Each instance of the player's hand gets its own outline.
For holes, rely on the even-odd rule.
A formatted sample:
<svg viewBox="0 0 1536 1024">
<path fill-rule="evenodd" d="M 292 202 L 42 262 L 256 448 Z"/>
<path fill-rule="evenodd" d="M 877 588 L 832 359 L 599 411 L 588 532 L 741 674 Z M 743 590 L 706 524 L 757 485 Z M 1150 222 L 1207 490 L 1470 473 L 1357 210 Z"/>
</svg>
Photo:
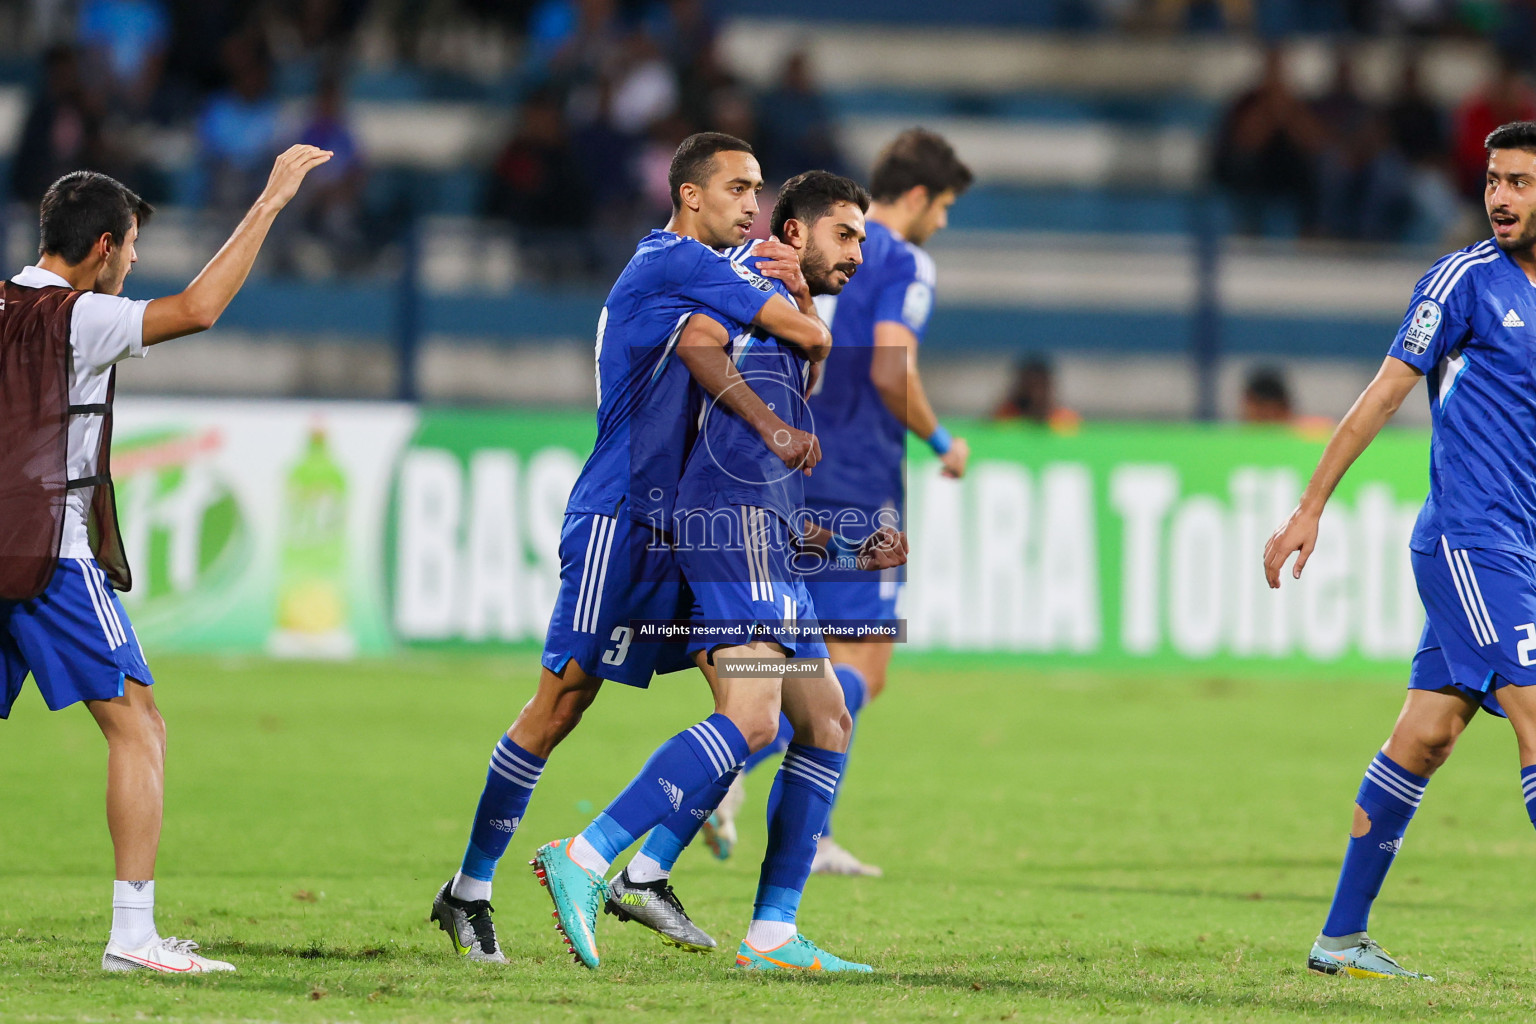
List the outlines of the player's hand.
<svg viewBox="0 0 1536 1024">
<path fill-rule="evenodd" d="M 780 421 L 763 433 L 763 439 L 774 453 L 789 469 L 798 469 L 808 476 L 822 456 L 818 438 L 813 434 L 790 426 Z"/>
<path fill-rule="evenodd" d="M 964 438 L 952 438 L 950 450 L 940 457 L 942 468 L 942 475 L 949 478 L 956 479 L 962 478 L 966 472 L 969 456 L 969 446 Z"/>
<path fill-rule="evenodd" d="M 1306 563 L 1316 546 L 1319 524 L 1319 517 L 1302 509 L 1299 505 L 1281 526 L 1271 535 L 1264 549 L 1264 564 L 1266 580 L 1271 589 L 1279 589 L 1281 569 L 1293 553 L 1299 552 L 1292 570 L 1293 578 L 1299 579 Z"/>
<path fill-rule="evenodd" d="M 312 146 L 300 144 L 291 147 L 278 157 L 259 201 L 281 209 L 293 198 L 306 175 L 312 170 L 330 159 L 334 153 Z"/>
<path fill-rule="evenodd" d="M 756 269 L 761 275 L 781 281 L 792 295 L 799 299 L 808 298 L 810 294 L 809 288 L 800 265 L 798 252 L 791 246 L 774 237 L 757 244 L 752 255 L 766 258 L 768 262 L 760 263 Z"/>
<path fill-rule="evenodd" d="M 860 545 L 857 557 L 857 568 L 861 570 L 876 571 L 899 566 L 905 564 L 908 558 L 908 542 L 905 533 L 890 526 L 885 526 L 870 534 Z"/>
</svg>

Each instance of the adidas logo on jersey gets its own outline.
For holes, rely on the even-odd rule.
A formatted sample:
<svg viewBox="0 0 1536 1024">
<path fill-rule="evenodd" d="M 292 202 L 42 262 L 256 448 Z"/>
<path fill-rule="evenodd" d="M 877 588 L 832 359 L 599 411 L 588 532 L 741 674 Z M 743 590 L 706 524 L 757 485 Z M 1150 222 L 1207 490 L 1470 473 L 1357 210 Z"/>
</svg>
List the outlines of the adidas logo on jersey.
<svg viewBox="0 0 1536 1024">
<path fill-rule="evenodd" d="M 674 810 L 679 810 L 684 797 L 684 793 L 680 788 L 664 778 L 658 778 L 658 782 L 665 792 L 670 803 Z"/>
<path fill-rule="evenodd" d="M 1507 313 L 1503 320 L 1503 326 L 1509 328 L 1526 326 L 1524 322 L 1512 308 Z"/>
</svg>

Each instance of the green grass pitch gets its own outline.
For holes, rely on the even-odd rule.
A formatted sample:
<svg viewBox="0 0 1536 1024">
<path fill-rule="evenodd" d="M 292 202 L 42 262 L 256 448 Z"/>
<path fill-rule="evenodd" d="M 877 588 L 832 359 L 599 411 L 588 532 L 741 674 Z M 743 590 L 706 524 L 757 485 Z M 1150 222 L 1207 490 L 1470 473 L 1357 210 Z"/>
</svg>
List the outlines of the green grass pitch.
<svg viewBox="0 0 1536 1024">
<path fill-rule="evenodd" d="M 545 896 L 523 864 L 537 843 L 575 831 L 626 780 L 657 741 L 706 713 L 704 684 L 691 674 L 661 680 L 649 695 L 613 686 L 554 759 L 503 865 L 494 902 L 510 966 L 462 964 L 426 917 L 433 891 L 455 868 L 490 748 L 531 687 L 532 654 L 514 660 L 419 656 L 339 667 L 172 657 L 156 662 L 172 751 L 157 909 L 161 933 L 195 937 L 240 973 L 198 978 L 104 975 L 97 969 L 109 922 L 111 862 L 102 809 L 104 745 L 82 708 L 50 716 L 31 690 L 0 730 L 0 1020 L 524 1021 L 1297 1020 L 1529 1019 L 1536 1014 L 1536 895 L 1529 884 L 1536 843 L 1520 802 L 1513 738 L 1505 724 L 1483 716 L 1431 788 L 1376 912 L 1372 931 L 1407 963 L 1442 979 L 1432 984 L 1366 982 L 1308 976 L 1302 963 L 1331 893 L 1359 775 L 1389 727 L 1402 695 L 1392 680 L 1171 678 L 1035 670 L 1027 663 L 903 656 L 885 697 L 865 714 L 837 831 L 849 848 L 887 868 L 884 880 L 812 879 L 800 927 L 831 950 L 877 964 L 873 977 L 741 976 L 728 969 L 751 907 L 768 777 L 753 777 L 741 852 L 726 865 L 690 850 L 674 878 L 692 913 L 723 945 L 710 957 L 667 950 L 637 926 L 603 920 L 601 970 L 588 973 L 563 957 Z"/>
</svg>

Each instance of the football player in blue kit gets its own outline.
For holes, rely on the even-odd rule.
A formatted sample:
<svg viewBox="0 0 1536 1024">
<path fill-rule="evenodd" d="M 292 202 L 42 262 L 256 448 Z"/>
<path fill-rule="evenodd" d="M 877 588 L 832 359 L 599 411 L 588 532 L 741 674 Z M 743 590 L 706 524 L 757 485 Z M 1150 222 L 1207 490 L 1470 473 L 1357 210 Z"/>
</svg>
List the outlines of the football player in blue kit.
<svg viewBox="0 0 1536 1024">
<path fill-rule="evenodd" d="M 736 956 L 737 967 L 772 970 L 867 971 L 871 968 L 829 954 L 798 933 L 795 922 L 800 898 L 841 770 L 851 722 L 816 629 L 815 610 L 794 563 L 803 552 L 834 553 L 868 569 L 896 565 L 905 559 L 905 540 L 893 529 L 854 541 L 830 535 L 803 511 L 802 473 L 814 467 L 796 453 L 816 447 L 804 398 L 811 366 L 804 350 L 746 322 L 705 309 L 690 319 L 677 350 L 704 393 L 699 432 L 677 490 L 671 537 L 694 603 L 693 623 L 710 631 L 695 637 L 689 647 L 717 667 L 740 658 L 754 667 L 734 676 L 719 668 L 713 680 L 719 710 L 741 725 L 748 749 L 757 749 L 775 738 L 782 706 L 795 732 L 770 801 L 769 838 L 751 923 Z M 685 948 L 713 948 L 690 939 L 691 924 L 673 902 L 667 880 L 673 862 L 729 786 L 742 761 L 721 722 L 703 733 L 705 757 L 677 738 L 661 746 L 630 784 L 581 835 L 540 848 L 535 870 L 551 889 L 562 928 L 581 962 L 596 967 L 595 924 L 600 904 L 622 918 L 635 918 Z M 804 280 L 781 277 L 774 290 L 836 293 L 857 270 L 867 196 L 853 181 L 825 172 L 810 172 L 786 182 L 773 213 L 773 230 L 799 252 Z M 631 864 L 609 884 L 602 880 L 614 857 L 649 829 L 651 834 Z M 790 656 L 803 675 L 785 671 Z M 743 262 L 764 266 L 749 254 Z"/>
<path fill-rule="evenodd" d="M 1406 702 L 1386 743 L 1367 767 L 1356 801 L 1353 824 L 1333 903 L 1306 961 L 1313 972 L 1374 978 L 1422 976 L 1399 965 L 1367 932 L 1368 915 L 1433 773 L 1448 759 L 1458 738 L 1480 708 L 1508 718 L 1515 732 L 1526 810 L 1536 824 L 1536 361 L 1536 121 L 1502 125 L 1488 136 L 1485 205 L 1494 236 L 1440 259 L 1417 284 L 1406 316 L 1379 372 L 1337 428 L 1295 511 L 1270 539 L 1264 553 L 1267 582 L 1277 588 L 1285 561 L 1297 553 L 1292 573 L 1298 579 L 1315 546 L 1322 509 L 1342 476 L 1423 377 L 1432 414 L 1429 493 L 1410 538 L 1411 561 L 1428 620 L 1410 670 Z"/>
<path fill-rule="evenodd" d="M 605 679 L 645 688 L 654 672 L 687 667 L 683 645 L 635 644 L 630 624 L 633 620 L 671 620 L 688 611 L 671 547 L 656 527 L 666 523 L 695 427 L 689 407 L 688 371 L 675 351 L 683 329 L 700 308 L 739 322 L 756 324 L 823 359 L 831 338 L 802 285 L 800 299 L 791 303 L 763 275 L 801 275 L 789 246 L 767 244 L 768 259 L 757 274 L 728 259 L 722 251 L 742 245 L 757 214 L 761 175 L 749 144 L 725 134 L 699 133 L 683 141 L 668 171 L 675 213 L 666 228 L 647 234 L 613 287 L 599 317 L 596 342 L 597 440 L 569 498 L 560 545 L 560 585 L 546 640 L 538 689 L 494 749 L 460 869 L 436 894 L 431 916 L 450 937 L 457 952 L 468 959 L 504 962 L 492 922 L 492 879 L 553 748 L 576 726 Z M 690 729 L 677 742 L 697 743 L 725 767 L 739 763 L 749 751 L 739 726 L 724 712 Z"/>
<path fill-rule="evenodd" d="M 818 564 L 829 547 L 857 565 L 868 537 L 857 543 L 831 534 L 804 511 L 804 478 L 796 461 L 783 452 L 792 437 L 815 429 L 805 398 L 813 366 L 797 349 L 745 324 L 726 324 L 702 313 L 689 324 L 678 349 L 702 389 L 720 400 L 706 403 L 700 431 L 678 488 L 673 534 L 683 574 L 695 598 L 695 618 L 711 631 L 693 639 L 692 649 L 723 658 L 749 658 L 767 667 L 793 657 L 804 674 L 756 678 L 745 691 L 771 722 L 781 704 L 793 728 L 790 744 L 770 796 L 769 837 L 751 924 L 738 950 L 737 966 L 756 969 L 868 970 L 827 953 L 797 932 L 795 914 L 841 772 L 850 720 L 820 637 L 816 611 L 797 567 L 808 558 Z M 868 196 L 852 179 L 814 170 L 791 178 L 781 189 L 772 217 L 772 232 L 797 249 L 808 286 L 816 296 L 838 294 L 859 268 Z M 669 935 L 673 926 L 658 894 L 675 861 L 734 778 L 734 771 L 705 800 L 689 801 L 652 832 L 626 869 L 610 882 L 608 909 Z M 724 405 L 737 390 L 751 390 L 756 407 L 742 411 Z M 752 266 L 759 258 L 746 252 L 739 257 Z"/>
<path fill-rule="evenodd" d="M 808 506 L 825 526 L 860 536 L 881 526 L 897 526 L 904 520 L 906 438 L 909 431 L 933 447 L 946 475 L 959 479 L 965 472 L 969 451 L 964 439 L 951 437 L 933 412 L 917 369 L 917 351 L 930 318 L 936 281 L 934 261 L 921 247 L 947 224 L 948 209 L 972 181 L 971 173 L 942 136 L 916 128 L 893 138 L 878 158 L 871 174 L 871 195 L 863 266 L 840 295 L 818 301 L 836 342 L 810 401 L 824 460 L 805 484 Z M 873 574 L 826 566 L 807 574 L 807 585 L 824 620 L 887 625 L 896 620 L 900 570 L 892 569 Z M 891 640 L 872 635 L 829 640 L 830 654 L 856 724 L 861 709 L 883 691 L 893 647 Z M 861 862 L 833 839 L 831 823 L 817 844 L 816 873 L 879 875 L 881 869 Z M 706 839 L 718 857 L 727 856 L 735 838 L 734 815 L 743 795 L 738 781 L 707 828 Z M 786 721 L 776 743 L 748 759 L 747 772 L 788 745 L 790 730 Z"/>
</svg>

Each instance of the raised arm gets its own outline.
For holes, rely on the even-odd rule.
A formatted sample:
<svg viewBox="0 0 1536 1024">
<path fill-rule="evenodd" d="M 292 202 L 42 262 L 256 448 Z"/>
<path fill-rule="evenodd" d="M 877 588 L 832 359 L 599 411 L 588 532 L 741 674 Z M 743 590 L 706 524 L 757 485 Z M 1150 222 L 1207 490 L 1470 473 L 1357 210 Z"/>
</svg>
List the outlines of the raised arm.
<svg viewBox="0 0 1536 1024">
<path fill-rule="evenodd" d="M 895 321 L 881 321 L 874 326 L 874 351 L 871 362 L 871 380 L 885 405 L 907 428 L 924 440 L 930 440 L 941 426 L 928 399 L 917 369 L 918 340 L 913 331 L 903 324 Z M 946 451 L 939 455 L 944 474 L 954 478 L 963 476 L 969 456 L 968 443 L 962 438 L 952 438 Z"/>
<path fill-rule="evenodd" d="M 1280 570 L 1292 554 L 1299 552 L 1292 571 L 1293 577 L 1298 579 L 1316 544 L 1320 518 L 1327 501 L 1348 469 L 1396 412 L 1422 376 L 1418 369 L 1392 356 L 1388 356 L 1373 379 L 1334 431 L 1297 507 L 1269 539 L 1264 550 L 1265 575 L 1271 589 L 1280 587 Z"/>
<path fill-rule="evenodd" d="M 746 382 L 726 352 L 730 340 L 727 331 L 718 321 L 704 314 L 695 314 L 690 319 L 679 339 L 677 352 L 680 359 L 711 398 L 749 424 L 770 448 L 789 468 L 800 469 L 808 476 L 821 457 L 819 442 L 813 434 L 791 427 L 772 411 Z"/>
<path fill-rule="evenodd" d="M 143 342 L 146 346 L 209 329 L 218 319 L 245 281 L 276 216 L 292 198 L 309 171 L 330 159 L 331 153 L 312 146 L 295 145 L 278 157 L 265 188 L 230 237 L 192 282 L 180 293 L 150 301 L 144 311 Z"/>
</svg>

